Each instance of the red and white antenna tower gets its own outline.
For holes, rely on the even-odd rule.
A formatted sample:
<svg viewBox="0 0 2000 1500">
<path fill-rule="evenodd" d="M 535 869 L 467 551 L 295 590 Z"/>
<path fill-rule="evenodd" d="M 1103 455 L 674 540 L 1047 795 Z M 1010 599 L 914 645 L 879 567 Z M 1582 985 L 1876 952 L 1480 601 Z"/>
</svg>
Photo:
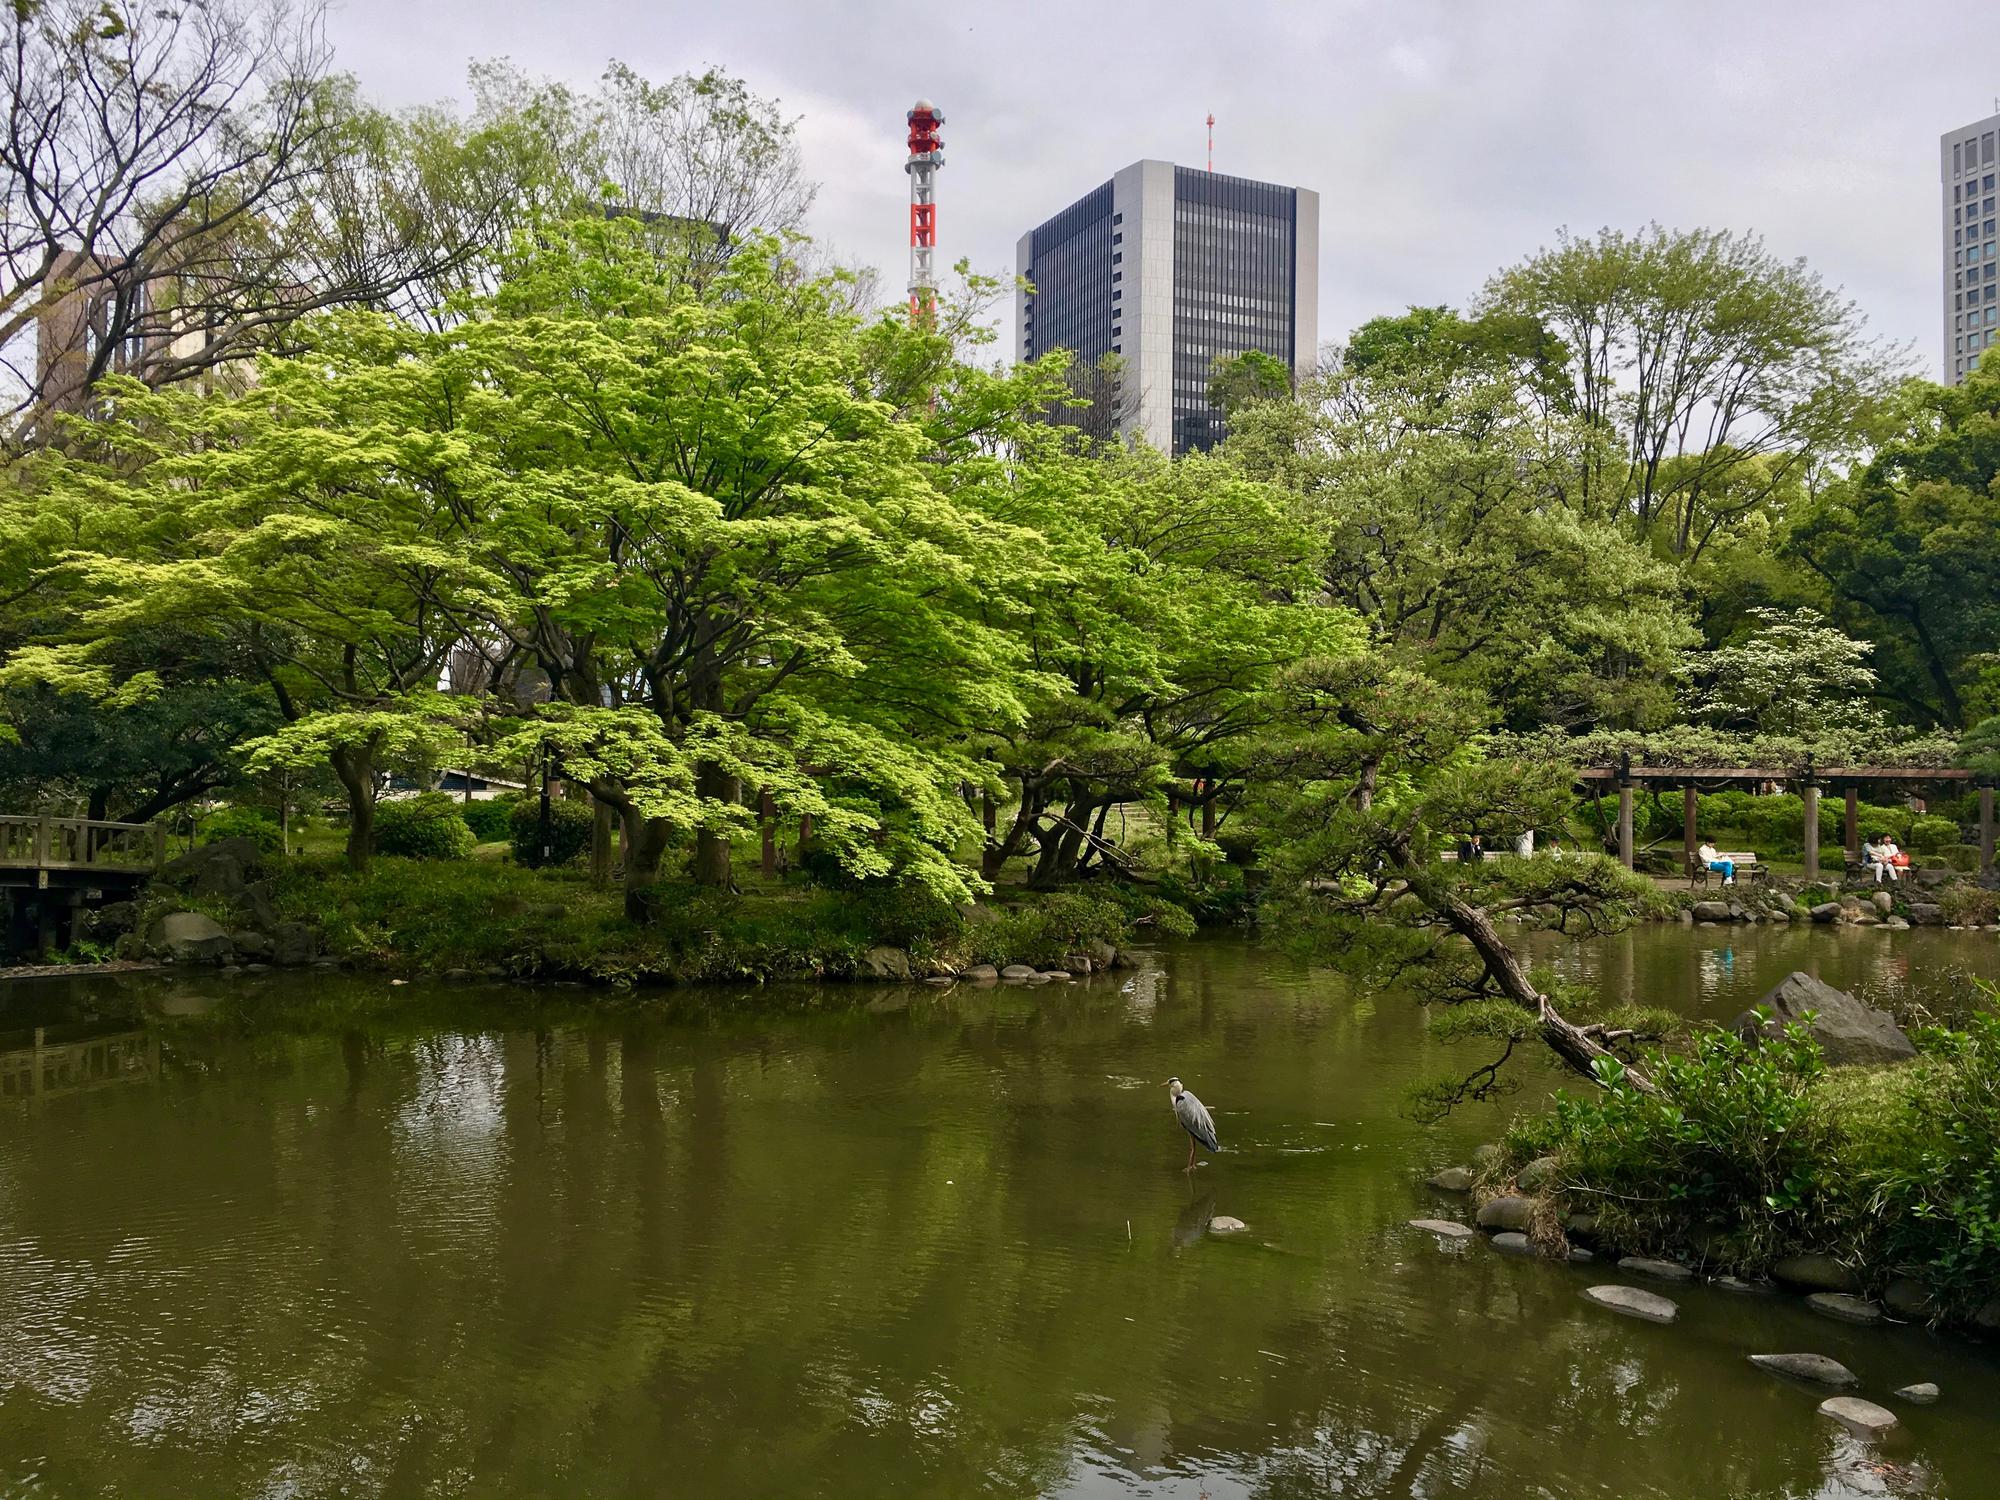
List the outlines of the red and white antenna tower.
<svg viewBox="0 0 2000 1500">
<path fill-rule="evenodd" d="M 1213 153 L 1215 116 L 1211 111 L 1206 118 L 1208 130 L 1208 145 L 1207 168 L 1208 172 L 1213 173 Z"/>
<path fill-rule="evenodd" d="M 936 298 L 934 258 L 937 229 L 936 178 L 944 162 L 939 129 L 945 118 L 928 100 L 921 99 L 907 112 L 909 157 L 905 167 L 911 181 L 910 238 L 911 255 L 909 297 L 911 320 L 927 320 L 934 314 Z"/>
</svg>

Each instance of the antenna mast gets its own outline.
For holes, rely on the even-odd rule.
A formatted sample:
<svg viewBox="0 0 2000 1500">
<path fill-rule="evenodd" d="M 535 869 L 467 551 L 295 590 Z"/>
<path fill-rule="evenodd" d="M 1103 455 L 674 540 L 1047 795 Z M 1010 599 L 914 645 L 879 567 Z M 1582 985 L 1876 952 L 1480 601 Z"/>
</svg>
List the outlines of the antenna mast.
<svg viewBox="0 0 2000 1500">
<path fill-rule="evenodd" d="M 1208 145 L 1207 168 L 1208 172 L 1213 173 L 1213 153 L 1215 116 L 1211 111 L 1206 118 L 1208 130 Z"/>
<path fill-rule="evenodd" d="M 936 175 L 944 162 L 939 129 L 945 118 L 928 100 L 921 99 L 907 112 L 909 157 L 905 168 L 911 183 L 910 232 L 911 253 L 909 295 L 911 321 L 929 321 L 935 314 L 936 288 L 934 261 L 937 228 Z"/>
</svg>

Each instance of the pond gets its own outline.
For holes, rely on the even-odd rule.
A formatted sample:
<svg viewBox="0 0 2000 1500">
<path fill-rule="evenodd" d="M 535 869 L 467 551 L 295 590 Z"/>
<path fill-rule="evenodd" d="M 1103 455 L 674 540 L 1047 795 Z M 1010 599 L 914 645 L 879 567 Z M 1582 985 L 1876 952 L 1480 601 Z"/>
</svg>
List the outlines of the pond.
<svg viewBox="0 0 2000 1500">
<path fill-rule="evenodd" d="M 1618 1273 L 1445 1248 L 1404 1221 L 1465 1208 L 1420 1186 L 1556 1080 L 1530 1068 L 1522 1095 L 1422 1128 L 1400 1113 L 1408 1080 L 1478 1054 L 1437 1047 L 1406 1000 L 1365 994 L 1241 940 L 1163 947 L 1139 970 L 1048 989 L 706 991 L 605 1007 L 580 994 L 411 985 L 349 975 L 138 978 L 0 985 L 0 1047 L 24 1049 L 40 1025 L 51 1088 L 0 1108 L 0 1496 L 1325 1496 L 1632 1497 L 2000 1494 L 2000 1352 L 1912 1328 L 1858 1330 L 1816 1318 L 1795 1301 L 1680 1288 L 1676 1326 L 1626 1322 L 1580 1298 Z M 1948 1000 L 2000 964 L 1993 934 L 1648 928 L 1562 953 L 1578 977 L 1715 1017 L 1734 1013 L 1794 966 L 1883 997 Z M 1820 1394 L 1763 1375 L 1746 1354 L 1813 1349 L 1848 1362 L 1873 1398 L 1914 1380 L 1942 1385 L 1938 1406 L 1905 1409 L 1901 1441 L 1866 1450 L 1814 1411 Z M 1161 1081 L 1175 1072 L 1214 1109 L 1225 1152 L 1191 1175 Z M 1240 1217 L 1243 1233 L 1208 1234 L 1214 1215 Z"/>
</svg>

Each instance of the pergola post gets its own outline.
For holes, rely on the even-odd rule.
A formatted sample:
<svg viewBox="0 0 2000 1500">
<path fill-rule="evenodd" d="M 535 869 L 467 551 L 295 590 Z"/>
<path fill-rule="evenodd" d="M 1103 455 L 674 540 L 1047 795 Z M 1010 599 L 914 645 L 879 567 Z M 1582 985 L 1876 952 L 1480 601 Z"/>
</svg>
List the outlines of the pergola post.
<svg viewBox="0 0 2000 1500">
<path fill-rule="evenodd" d="M 1809 780 L 1802 789 L 1802 799 L 1804 807 L 1804 874 L 1808 882 L 1816 881 L 1819 875 L 1819 787 Z"/>
<path fill-rule="evenodd" d="M 1635 869 L 1635 853 L 1633 829 L 1634 797 L 1632 784 L 1628 781 L 1621 781 L 1619 788 L 1618 839 L 1621 862 L 1628 871 Z"/>
<path fill-rule="evenodd" d="M 1980 867 L 1983 872 L 1991 873 L 1995 866 L 1996 843 L 1995 788 L 1991 784 L 1979 788 L 1979 833 Z"/>
<path fill-rule="evenodd" d="M 1696 787 L 1690 783 L 1684 790 L 1683 828 L 1685 861 L 1691 866 L 1695 861 L 1698 844 L 1698 793 Z"/>
<path fill-rule="evenodd" d="M 1845 789 L 1844 801 L 1845 807 L 1845 858 L 1851 863 L 1858 863 L 1860 859 L 1860 845 L 1858 831 L 1858 787 L 1851 782 Z"/>
</svg>

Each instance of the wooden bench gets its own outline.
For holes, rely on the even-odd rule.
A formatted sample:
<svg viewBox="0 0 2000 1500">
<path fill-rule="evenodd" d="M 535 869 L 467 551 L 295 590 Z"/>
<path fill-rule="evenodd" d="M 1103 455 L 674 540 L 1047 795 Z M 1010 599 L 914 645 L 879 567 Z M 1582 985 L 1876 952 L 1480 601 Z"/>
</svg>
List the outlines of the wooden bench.
<svg viewBox="0 0 2000 1500">
<path fill-rule="evenodd" d="M 1733 862 L 1736 877 L 1740 881 L 1746 878 L 1753 880 L 1761 878 L 1764 873 L 1758 862 L 1758 856 L 1753 851 L 1727 851 L 1717 850 L 1717 859 Z M 1687 861 L 1687 871 L 1690 889 L 1707 886 L 1712 872 L 1698 855 L 1689 855 Z"/>
</svg>

